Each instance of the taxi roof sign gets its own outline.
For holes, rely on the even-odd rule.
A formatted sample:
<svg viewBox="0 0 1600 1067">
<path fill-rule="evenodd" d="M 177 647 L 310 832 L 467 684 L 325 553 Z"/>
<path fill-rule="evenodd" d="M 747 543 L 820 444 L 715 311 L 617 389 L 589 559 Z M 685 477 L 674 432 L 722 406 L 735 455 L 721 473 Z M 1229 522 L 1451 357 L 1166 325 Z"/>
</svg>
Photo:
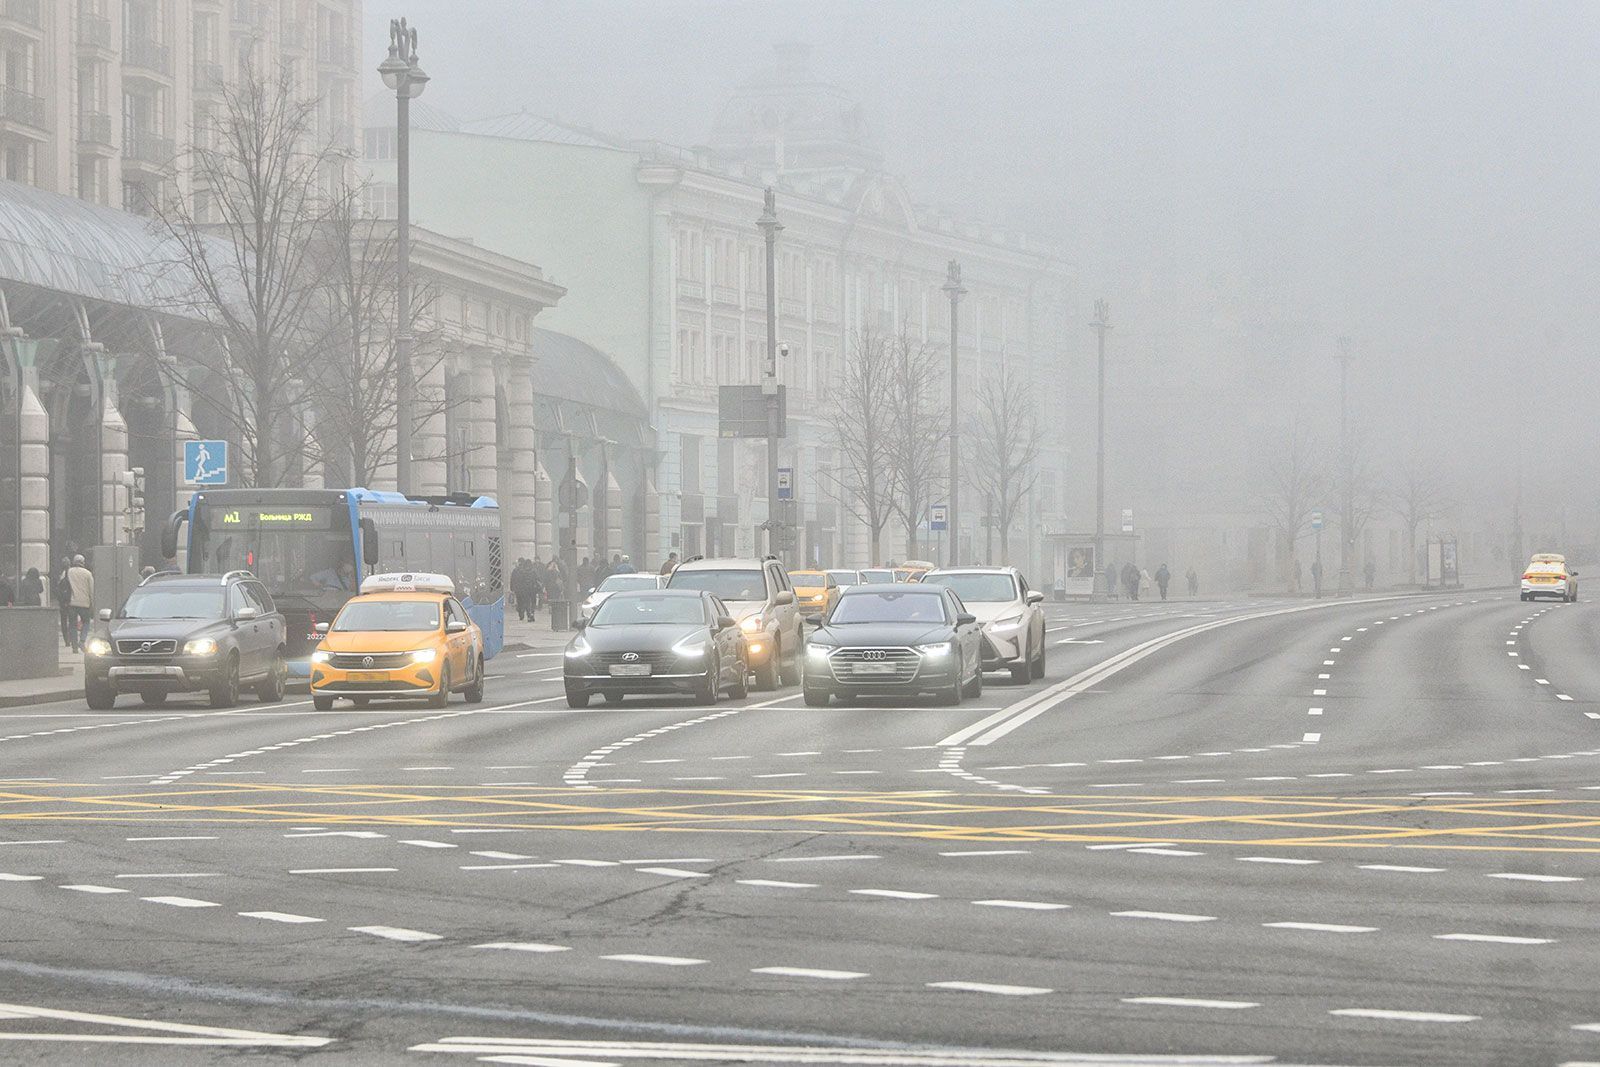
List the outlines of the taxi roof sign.
<svg viewBox="0 0 1600 1067">
<path fill-rule="evenodd" d="M 359 590 L 361 594 L 392 592 L 425 592 L 455 595 L 455 583 L 447 575 L 416 572 L 392 572 L 372 575 L 363 580 Z"/>
</svg>

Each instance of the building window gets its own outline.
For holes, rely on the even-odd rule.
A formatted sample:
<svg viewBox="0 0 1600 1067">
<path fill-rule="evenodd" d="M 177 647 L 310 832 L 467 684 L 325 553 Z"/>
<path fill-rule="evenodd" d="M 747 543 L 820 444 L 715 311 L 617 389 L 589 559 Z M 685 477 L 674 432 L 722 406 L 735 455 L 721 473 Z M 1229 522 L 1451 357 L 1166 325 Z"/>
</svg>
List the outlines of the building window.
<svg viewBox="0 0 1600 1067">
<path fill-rule="evenodd" d="M 370 183 L 363 188 L 363 201 L 364 211 L 367 217 L 379 219 L 392 219 L 398 217 L 398 198 L 397 185 L 393 183 Z"/>
<path fill-rule="evenodd" d="M 679 229 L 677 237 L 678 274 L 680 278 L 692 281 L 704 281 L 704 266 L 702 252 L 702 240 L 699 231 L 687 229 Z"/>
<path fill-rule="evenodd" d="M 699 382 L 705 378 L 704 362 L 703 335 L 699 329 L 684 327 L 679 330 L 678 360 L 677 373 L 678 379 L 683 382 Z"/>
<path fill-rule="evenodd" d="M 367 128 L 363 132 L 363 140 L 364 158 L 371 160 L 388 160 L 396 158 L 396 132 L 392 127 Z"/>
</svg>

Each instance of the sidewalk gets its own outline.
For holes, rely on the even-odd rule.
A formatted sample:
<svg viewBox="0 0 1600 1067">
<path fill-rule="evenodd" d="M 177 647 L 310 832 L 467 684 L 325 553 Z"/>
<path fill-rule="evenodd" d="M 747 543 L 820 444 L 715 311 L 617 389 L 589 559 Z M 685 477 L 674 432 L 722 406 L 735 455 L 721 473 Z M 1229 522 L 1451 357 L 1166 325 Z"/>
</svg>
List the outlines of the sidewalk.
<svg viewBox="0 0 1600 1067">
<path fill-rule="evenodd" d="M 58 653 L 59 670 L 57 676 L 22 680 L 0 681 L 0 708 L 23 706 L 32 704 L 73 699 L 82 696 L 82 654 L 72 652 L 63 646 Z"/>
<path fill-rule="evenodd" d="M 508 652 L 561 652 L 575 634 L 576 630 L 551 631 L 548 608 L 540 612 L 536 621 L 523 622 L 508 612 L 504 630 L 504 649 Z"/>
</svg>

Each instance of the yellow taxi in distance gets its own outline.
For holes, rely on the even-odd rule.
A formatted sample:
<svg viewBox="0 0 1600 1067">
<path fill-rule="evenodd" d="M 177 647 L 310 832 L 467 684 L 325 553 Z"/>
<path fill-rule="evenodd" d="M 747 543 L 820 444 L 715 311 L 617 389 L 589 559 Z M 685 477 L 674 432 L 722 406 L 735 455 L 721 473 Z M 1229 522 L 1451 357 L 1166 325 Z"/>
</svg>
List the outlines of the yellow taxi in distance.
<svg viewBox="0 0 1600 1067">
<path fill-rule="evenodd" d="M 789 570 L 788 575 L 794 590 L 797 608 L 803 616 L 826 615 L 840 595 L 840 588 L 831 572 L 820 570 Z"/>
<path fill-rule="evenodd" d="M 444 707 L 453 691 L 463 693 L 468 704 L 482 701 L 484 689 L 484 637 L 456 596 L 452 579 L 438 574 L 400 573 L 373 575 L 362 581 L 359 595 L 349 600 L 331 623 L 317 626 L 324 636 L 311 658 L 310 690 L 316 710 L 330 710 L 336 698 L 348 698 L 361 707 L 373 699 L 426 698 L 431 707 Z"/>
<path fill-rule="evenodd" d="M 1563 555 L 1551 553 L 1540 553 L 1533 555 L 1522 577 L 1520 585 L 1520 599 L 1526 601 L 1547 597 L 1558 598 L 1566 602 L 1575 602 L 1578 598 L 1577 578 L 1578 572 L 1569 568 Z"/>
</svg>

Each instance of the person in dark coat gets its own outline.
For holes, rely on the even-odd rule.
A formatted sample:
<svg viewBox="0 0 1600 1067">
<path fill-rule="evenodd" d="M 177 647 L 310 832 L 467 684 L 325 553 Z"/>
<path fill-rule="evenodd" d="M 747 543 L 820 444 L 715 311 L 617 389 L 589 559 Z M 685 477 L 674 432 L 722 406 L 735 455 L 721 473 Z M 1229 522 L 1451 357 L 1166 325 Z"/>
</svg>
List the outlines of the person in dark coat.
<svg viewBox="0 0 1600 1067">
<path fill-rule="evenodd" d="M 1114 565 L 1108 563 L 1104 572 L 1107 597 L 1116 598 L 1118 591 L 1118 573 Z"/>
<path fill-rule="evenodd" d="M 1139 569 L 1130 562 L 1124 564 L 1121 575 L 1126 594 L 1130 600 L 1137 601 L 1139 597 L 1139 591 L 1141 576 Z"/>
<path fill-rule="evenodd" d="M 29 568 L 19 583 L 18 602 L 19 606 L 42 606 L 44 594 L 44 583 L 38 568 Z"/>
<path fill-rule="evenodd" d="M 619 555 L 614 555 L 611 570 L 611 574 L 626 574 L 637 573 L 637 568 L 633 565 L 629 556 L 617 554 Z"/>
<path fill-rule="evenodd" d="M 512 592 L 515 598 L 519 620 L 528 621 L 532 618 L 535 607 L 535 583 L 532 562 L 525 558 L 520 558 L 512 572 L 511 579 Z"/>
<path fill-rule="evenodd" d="M 1155 582 L 1158 588 L 1161 600 L 1167 600 L 1169 586 L 1171 579 L 1171 573 L 1165 561 L 1159 567 L 1154 577 Z"/>
</svg>

